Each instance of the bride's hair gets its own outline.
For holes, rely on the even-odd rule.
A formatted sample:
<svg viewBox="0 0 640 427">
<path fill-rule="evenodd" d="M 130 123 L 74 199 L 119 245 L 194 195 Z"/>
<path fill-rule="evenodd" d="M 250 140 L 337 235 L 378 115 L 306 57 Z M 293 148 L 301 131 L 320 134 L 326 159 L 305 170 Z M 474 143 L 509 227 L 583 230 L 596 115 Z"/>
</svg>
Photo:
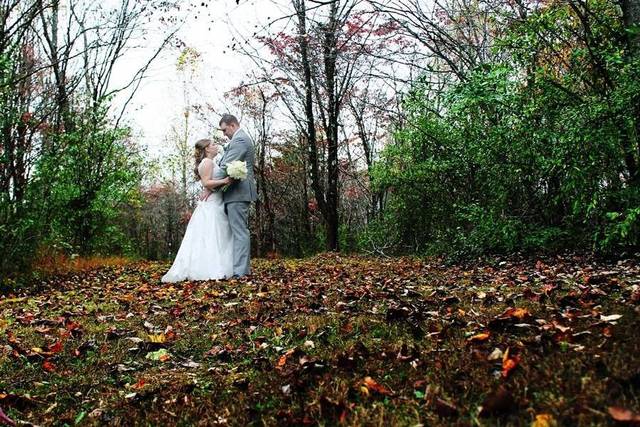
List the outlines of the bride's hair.
<svg viewBox="0 0 640 427">
<path fill-rule="evenodd" d="M 209 139 L 200 139 L 195 144 L 195 154 L 194 152 L 195 162 L 194 172 L 195 174 L 196 180 L 200 180 L 200 175 L 198 169 L 198 167 L 201 162 L 206 156 L 205 149 L 213 142 Z"/>
</svg>

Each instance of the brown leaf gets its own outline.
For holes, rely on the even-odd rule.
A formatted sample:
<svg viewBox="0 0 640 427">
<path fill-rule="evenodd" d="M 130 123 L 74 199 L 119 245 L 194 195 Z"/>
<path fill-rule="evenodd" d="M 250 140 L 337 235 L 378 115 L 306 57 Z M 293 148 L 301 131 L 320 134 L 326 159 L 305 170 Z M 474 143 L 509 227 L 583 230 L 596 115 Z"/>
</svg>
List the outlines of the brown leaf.
<svg viewBox="0 0 640 427">
<path fill-rule="evenodd" d="M 439 416 L 444 417 L 452 417 L 458 415 L 458 410 L 456 406 L 451 403 L 439 398 L 437 398 L 434 403 L 436 412 Z"/>
<path fill-rule="evenodd" d="M 32 398 L 27 396 L 12 394 L 0 393 L 0 403 L 5 407 L 15 408 L 20 411 L 24 411 L 37 405 L 39 403 Z"/>
<path fill-rule="evenodd" d="M 486 396 L 485 400 L 483 401 L 479 415 L 483 417 L 506 414 L 514 409 L 516 405 L 511 392 L 502 386 L 500 386 L 494 392 Z"/>
</svg>

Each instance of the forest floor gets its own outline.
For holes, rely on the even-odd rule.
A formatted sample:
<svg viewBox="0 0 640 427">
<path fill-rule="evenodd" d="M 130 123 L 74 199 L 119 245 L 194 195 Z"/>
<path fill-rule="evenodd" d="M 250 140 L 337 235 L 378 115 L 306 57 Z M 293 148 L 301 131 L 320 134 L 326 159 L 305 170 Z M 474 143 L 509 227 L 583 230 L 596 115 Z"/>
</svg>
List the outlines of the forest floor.
<svg viewBox="0 0 640 427">
<path fill-rule="evenodd" d="M 49 279 L 26 291 L 0 297 L 0 423 L 26 425 L 430 425 L 487 426 L 640 425 L 640 267 L 637 260 L 606 262 L 573 255 L 530 259 L 504 258 L 471 265 L 446 265 L 436 260 L 409 258 L 375 258 L 324 254 L 304 260 L 255 260 L 253 278 L 234 281 L 159 283 L 167 263 L 140 263 L 106 267 Z"/>
</svg>

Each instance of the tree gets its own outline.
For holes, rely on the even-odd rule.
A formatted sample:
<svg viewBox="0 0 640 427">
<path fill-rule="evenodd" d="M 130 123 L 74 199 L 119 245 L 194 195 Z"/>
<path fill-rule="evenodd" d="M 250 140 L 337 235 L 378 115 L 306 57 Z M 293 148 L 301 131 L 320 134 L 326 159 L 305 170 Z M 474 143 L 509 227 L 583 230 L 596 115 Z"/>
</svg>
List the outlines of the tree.
<svg viewBox="0 0 640 427">
<path fill-rule="evenodd" d="M 114 69 L 143 30 L 144 21 L 171 2 L 154 1 L 142 3 L 125 0 L 109 5 L 86 1 L 65 3 L 58 0 L 8 1 L 0 2 L 0 102 L 3 114 L 0 120 L 0 212 L 0 229 L 12 236 L 2 243 L 3 261 L 1 270 L 21 268 L 31 260 L 37 246 L 53 244 L 70 251 L 86 252 L 122 248 L 122 242 L 116 241 L 122 234 L 115 223 L 118 210 L 133 194 L 139 179 L 139 151 L 129 138 L 129 132 L 121 123 L 124 111 L 151 63 L 172 37 L 171 30 L 147 61 L 121 88 L 111 82 Z M 118 109 L 114 108 L 113 97 L 118 93 L 129 95 Z"/>
<path fill-rule="evenodd" d="M 243 53 L 252 58 L 261 71 L 256 77 L 256 82 L 268 82 L 278 94 L 280 103 L 295 125 L 307 153 L 308 183 L 313 200 L 322 216 L 325 227 L 325 247 L 330 250 L 339 250 L 340 213 L 340 157 L 347 155 L 343 131 L 344 127 L 343 118 L 347 112 L 346 101 L 358 81 L 367 79 L 370 75 L 372 52 L 379 53 L 394 29 L 385 22 L 377 23 L 381 15 L 357 9 L 363 3 L 356 1 L 342 1 L 322 2 L 309 6 L 304 1 L 292 0 L 291 25 L 270 35 L 256 37 L 269 50 L 272 56 L 267 58 L 259 48 L 243 47 Z M 349 132 L 358 132 L 348 125 Z"/>
</svg>

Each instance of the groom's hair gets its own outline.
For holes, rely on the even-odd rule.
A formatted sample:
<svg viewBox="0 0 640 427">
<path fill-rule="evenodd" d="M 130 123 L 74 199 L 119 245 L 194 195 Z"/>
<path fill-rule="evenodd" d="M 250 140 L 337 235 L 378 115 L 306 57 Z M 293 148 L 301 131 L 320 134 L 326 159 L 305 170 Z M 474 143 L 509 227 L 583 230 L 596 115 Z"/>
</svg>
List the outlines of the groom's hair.
<svg viewBox="0 0 640 427">
<path fill-rule="evenodd" d="M 221 118 L 219 124 L 220 125 L 223 123 L 230 125 L 236 124 L 234 125 L 239 125 L 239 121 L 238 120 L 234 115 L 230 114 L 224 114 Z"/>
</svg>

